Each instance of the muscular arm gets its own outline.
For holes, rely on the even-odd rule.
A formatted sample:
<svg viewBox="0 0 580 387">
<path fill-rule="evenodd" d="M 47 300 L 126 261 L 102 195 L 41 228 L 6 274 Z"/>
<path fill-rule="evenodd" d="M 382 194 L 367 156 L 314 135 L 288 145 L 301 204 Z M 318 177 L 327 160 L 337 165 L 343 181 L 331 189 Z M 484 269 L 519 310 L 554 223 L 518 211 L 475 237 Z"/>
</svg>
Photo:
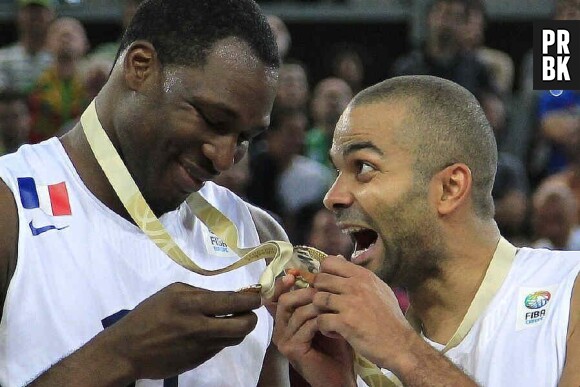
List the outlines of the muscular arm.
<svg viewBox="0 0 580 387">
<path fill-rule="evenodd" d="M 258 386 L 289 386 L 289 378 L 288 361 L 282 356 L 273 343 L 271 343 L 267 351 L 259 381 Z M 247 204 L 255 224 L 259 237 L 261 243 L 271 240 L 277 240 L 288 241 L 288 237 L 282 227 L 268 214 L 263 210 L 249 204 Z"/>
<path fill-rule="evenodd" d="M 575 387 L 580 385 L 580 275 L 578 275 L 575 282 L 570 309 L 570 317 L 568 331 L 566 357 L 563 373 L 559 383 L 559 387 Z"/>
<path fill-rule="evenodd" d="M 18 235 L 18 221 L 17 210 L 12 193 L 3 181 L 0 179 L 0 316 L 1 316 L 9 284 L 16 267 Z"/>
</svg>

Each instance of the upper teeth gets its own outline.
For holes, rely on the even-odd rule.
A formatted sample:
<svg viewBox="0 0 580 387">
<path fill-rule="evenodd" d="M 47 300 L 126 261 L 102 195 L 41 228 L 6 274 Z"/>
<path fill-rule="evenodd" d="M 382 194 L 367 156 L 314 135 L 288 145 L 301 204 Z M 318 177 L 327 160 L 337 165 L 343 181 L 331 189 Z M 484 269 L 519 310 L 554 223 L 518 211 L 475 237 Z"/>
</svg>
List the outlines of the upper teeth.
<svg viewBox="0 0 580 387">
<path fill-rule="evenodd" d="M 365 228 L 361 227 L 350 227 L 342 230 L 343 233 L 348 235 L 353 233 L 365 230 Z"/>
</svg>

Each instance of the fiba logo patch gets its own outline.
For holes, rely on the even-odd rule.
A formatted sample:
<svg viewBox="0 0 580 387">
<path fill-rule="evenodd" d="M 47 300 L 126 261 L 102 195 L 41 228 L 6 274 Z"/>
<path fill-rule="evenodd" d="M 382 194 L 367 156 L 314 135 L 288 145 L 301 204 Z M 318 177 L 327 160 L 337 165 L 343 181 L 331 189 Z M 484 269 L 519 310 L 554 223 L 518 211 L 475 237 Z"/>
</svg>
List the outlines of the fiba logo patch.
<svg viewBox="0 0 580 387">
<path fill-rule="evenodd" d="M 530 309 L 537 309 L 541 308 L 547 304 L 550 299 L 551 295 L 549 291 L 537 291 L 526 296 L 525 301 L 525 306 Z"/>
<path fill-rule="evenodd" d="M 551 305 L 550 301 L 557 290 L 557 285 L 553 285 L 537 289 L 539 288 L 520 288 L 518 299 L 518 308 L 516 325 L 516 329 L 519 330 L 539 325 L 548 315 Z"/>
<path fill-rule="evenodd" d="M 580 90 L 580 21 L 574 20 L 557 21 L 548 21 L 534 22 L 533 31 L 533 85 L 535 90 Z"/>
<path fill-rule="evenodd" d="M 231 257 L 236 255 L 231 249 L 229 249 L 226 243 L 211 231 L 204 227 L 203 229 L 206 251 L 211 255 L 223 257 Z"/>
</svg>

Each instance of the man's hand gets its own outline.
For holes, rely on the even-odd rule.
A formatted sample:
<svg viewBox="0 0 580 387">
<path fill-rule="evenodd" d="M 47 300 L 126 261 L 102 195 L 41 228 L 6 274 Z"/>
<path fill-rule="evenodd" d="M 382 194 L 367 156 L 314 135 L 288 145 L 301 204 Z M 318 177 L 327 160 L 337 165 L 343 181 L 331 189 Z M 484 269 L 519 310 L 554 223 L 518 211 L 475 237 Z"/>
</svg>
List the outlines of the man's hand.
<svg viewBox="0 0 580 387">
<path fill-rule="evenodd" d="M 402 314 L 397 300 L 391 288 L 369 270 L 347 261 L 340 257 L 330 256 L 322 262 L 321 269 L 314 282 L 314 286 L 317 290 L 312 301 L 319 315 L 317 319 L 319 331 L 330 337 L 342 336 L 352 346 L 355 351 L 381 367 L 396 371 L 399 367 L 398 361 L 402 353 L 401 348 L 408 348 L 409 340 L 415 340 L 417 336 Z"/>
<path fill-rule="evenodd" d="M 253 330 L 257 322 L 257 316 L 251 311 L 261 306 L 259 293 L 214 292 L 179 283 L 174 283 L 145 300 L 123 318 L 102 332 L 73 354 L 59 362 L 34 382 L 32 386 L 82 385 L 86 387 L 96 385 L 105 386 L 124 385 L 139 379 L 162 379 L 182 373 L 198 366 L 214 356 L 225 347 L 237 345 Z M 95 381 L 94 374 L 102 375 L 101 379 Z"/>
<path fill-rule="evenodd" d="M 312 288 L 304 288 L 285 293 L 279 297 L 273 339 L 280 352 L 287 357 L 296 370 L 313 386 L 347 386 L 356 384 L 353 368 L 353 354 L 349 345 L 341 338 L 335 339 L 326 337 L 318 332 L 317 319 L 318 313 L 316 308 L 311 302 L 317 291 Z"/>
</svg>

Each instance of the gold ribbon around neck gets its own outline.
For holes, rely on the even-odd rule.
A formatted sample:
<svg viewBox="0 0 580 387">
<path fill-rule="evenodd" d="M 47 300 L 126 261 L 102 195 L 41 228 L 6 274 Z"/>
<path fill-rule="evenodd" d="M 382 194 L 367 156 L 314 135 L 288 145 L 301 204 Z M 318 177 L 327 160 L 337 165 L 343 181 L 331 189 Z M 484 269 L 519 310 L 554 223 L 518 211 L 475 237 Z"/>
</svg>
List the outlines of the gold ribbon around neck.
<svg viewBox="0 0 580 387">
<path fill-rule="evenodd" d="M 176 243 L 150 208 L 102 126 L 99 121 L 94 99 L 81 116 L 82 128 L 92 151 L 108 180 L 134 222 L 151 240 L 175 262 L 185 268 L 200 275 L 209 276 L 225 273 L 262 259 L 273 258 L 260 277 L 261 292 L 263 297 L 270 298 L 274 295 L 275 280 L 288 268 L 302 269 L 318 273 L 320 262 L 328 255 L 314 248 L 305 246 L 296 246 L 284 241 L 269 241 L 252 248 L 240 248 L 238 241 L 238 229 L 232 222 L 197 192 L 192 193 L 185 201 L 195 215 L 199 219 L 233 251 L 241 258 L 237 261 L 221 269 L 209 270 L 202 268 L 193 262 Z M 381 371 L 377 366 L 359 355 L 355 355 L 355 371 L 371 387 L 390 387 L 394 385 Z"/>
<path fill-rule="evenodd" d="M 480 316 L 490 304 L 493 298 L 502 285 L 510 270 L 518 249 L 515 247 L 504 238 L 500 237 L 498 244 L 481 283 L 461 323 L 451 338 L 440 352 L 443 354 L 455 347 L 464 339 Z M 414 329 L 420 334 L 422 333 L 422 326 L 421 322 L 414 313 L 411 306 L 406 314 L 406 318 Z"/>
</svg>

